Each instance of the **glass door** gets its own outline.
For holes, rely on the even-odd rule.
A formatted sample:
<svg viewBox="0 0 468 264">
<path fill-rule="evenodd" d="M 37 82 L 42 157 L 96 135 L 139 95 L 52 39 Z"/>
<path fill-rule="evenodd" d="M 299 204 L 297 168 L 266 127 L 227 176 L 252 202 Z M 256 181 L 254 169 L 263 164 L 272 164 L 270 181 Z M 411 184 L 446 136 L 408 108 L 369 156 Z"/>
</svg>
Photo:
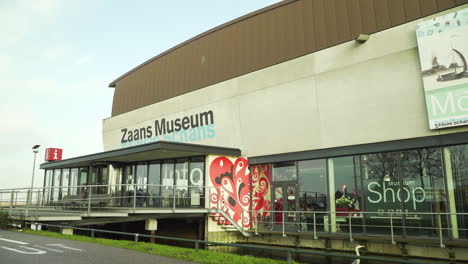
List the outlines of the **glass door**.
<svg viewBox="0 0 468 264">
<path fill-rule="evenodd" d="M 297 212 L 298 208 L 297 186 L 297 182 L 292 181 L 290 182 L 279 182 L 273 183 L 274 218 L 273 219 L 274 222 L 273 229 L 278 230 L 282 229 L 283 223 L 284 221 L 285 230 L 290 231 L 297 231 L 296 228 L 298 221 L 298 216 Z"/>
</svg>

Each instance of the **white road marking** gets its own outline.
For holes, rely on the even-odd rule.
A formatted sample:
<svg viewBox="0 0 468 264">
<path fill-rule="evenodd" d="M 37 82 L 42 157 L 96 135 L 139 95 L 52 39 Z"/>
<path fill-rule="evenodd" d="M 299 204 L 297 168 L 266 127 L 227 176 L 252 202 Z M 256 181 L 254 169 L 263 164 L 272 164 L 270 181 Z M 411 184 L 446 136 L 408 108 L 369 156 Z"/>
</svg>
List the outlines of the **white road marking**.
<svg viewBox="0 0 468 264">
<path fill-rule="evenodd" d="M 28 243 L 19 241 L 13 240 L 8 239 L 0 238 L 0 240 L 4 241 L 18 244 L 22 245 L 26 245 L 30 243 Z"/>
<path fill-rule="evenodd" d="M 31 250 L 30 252 L 17 249 L 6 247 L 1 247 L 4 249 L 12 251 L 23 254 L 44 254 L 48 252 L 41 250 L 29 247 L 24 246 L 20 246 L 20 247 Z"/>
<path fill-rule="evenodd" d="M 59 252 L 60 253 L 64 253 L 64 251 L 62 251 L 55 249 L 45 247 L 37 245 L 34 245 L 35 247 L 40 248 L 51 251 Z"/>
<path fill-rule="evenodd" d="M 66 249 L 69 249 L 77 251 L 83 251 L 85 250 L 70 247 L 66 246 L 65 246 L 62 244 L 47 244 L 47 246 L 54 246 Z"/>
</svg>

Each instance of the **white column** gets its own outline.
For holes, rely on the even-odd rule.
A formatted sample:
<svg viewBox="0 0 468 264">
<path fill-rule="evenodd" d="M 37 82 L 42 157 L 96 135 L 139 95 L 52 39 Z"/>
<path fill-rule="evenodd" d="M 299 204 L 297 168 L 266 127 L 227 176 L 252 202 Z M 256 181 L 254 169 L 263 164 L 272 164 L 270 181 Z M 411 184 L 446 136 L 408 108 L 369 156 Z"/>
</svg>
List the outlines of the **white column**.
<svg viewBox="0 0 468 264">
<path fill-rule="evenodd" d="M 336 231 L 336 216 L 335 209 L 336 211 L 335 202 L 335 191 L 334 168 L 334 164 L 333 159 L 328 159 L 328 172 L 329 180 L 328 178 L 329 186 L 329 199 L 330 211 L 334 213 L 330 213 L 330 220 L 331 232 L 335 233 Z"/>
</svg>

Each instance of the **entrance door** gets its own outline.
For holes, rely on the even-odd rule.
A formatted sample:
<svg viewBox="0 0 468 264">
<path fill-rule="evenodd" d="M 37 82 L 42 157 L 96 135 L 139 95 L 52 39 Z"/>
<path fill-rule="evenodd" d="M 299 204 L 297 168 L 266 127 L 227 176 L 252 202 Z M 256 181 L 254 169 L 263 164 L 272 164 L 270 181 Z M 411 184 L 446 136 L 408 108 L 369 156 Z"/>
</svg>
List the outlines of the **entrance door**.
<svg viewBox="0 0 468 264">
<path fill-rule="evenodd" d="M 298 222 L 298 216 L 297 212 L 298 208 L 297 186 L 297 182 L 275 182 L 273 184 L 274 216 L 273 220 L 275 224 L 273 228 L 279 230 L 277 229 L 282 229 L 283 221 L 284 221 L 285 230 L 289 231 L 294 230 Z"/>
</svg>

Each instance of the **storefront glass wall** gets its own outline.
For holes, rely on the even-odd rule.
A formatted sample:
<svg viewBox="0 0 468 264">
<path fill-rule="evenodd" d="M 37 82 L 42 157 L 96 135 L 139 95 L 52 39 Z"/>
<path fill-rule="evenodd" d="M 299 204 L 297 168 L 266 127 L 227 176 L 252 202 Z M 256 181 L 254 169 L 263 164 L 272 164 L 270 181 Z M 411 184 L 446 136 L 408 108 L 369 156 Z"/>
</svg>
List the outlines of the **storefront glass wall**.
<svg viewBox="0 0 468 264">
<path fill-rule="evenodd" d="M 296 210 L 300 212 L 299 217 L 293 213 L 281 214 L 276 213 L 270 221 L 277 224 L 282 224 L 284 215 L 284 222 L 291 224 L 294 219 L 297 231 L 310 231 L 312 224 L 311 212 L 315 212 L 315 223 L 317 231 L 334 232 L 348 232 L 352 224 L 352 233 L 383 234 L 390 234 L 391 230 L 389 222 L 391 217 L 394 235 L 435 237 L 441 229 L 444 237 L 467 238 L 468 217 L 459 213 L 467 213 L 468 195 L 468 145 L 459 146 L 426 148 L 322 159 L 285 162 L 252 166 L 254 169 L 261 166 L 272 166 L 271 198 L 273 202 L 275 212 Z M 319 211 L 331 211 L 336 213 L 320 215 Z"/>
</svg>

